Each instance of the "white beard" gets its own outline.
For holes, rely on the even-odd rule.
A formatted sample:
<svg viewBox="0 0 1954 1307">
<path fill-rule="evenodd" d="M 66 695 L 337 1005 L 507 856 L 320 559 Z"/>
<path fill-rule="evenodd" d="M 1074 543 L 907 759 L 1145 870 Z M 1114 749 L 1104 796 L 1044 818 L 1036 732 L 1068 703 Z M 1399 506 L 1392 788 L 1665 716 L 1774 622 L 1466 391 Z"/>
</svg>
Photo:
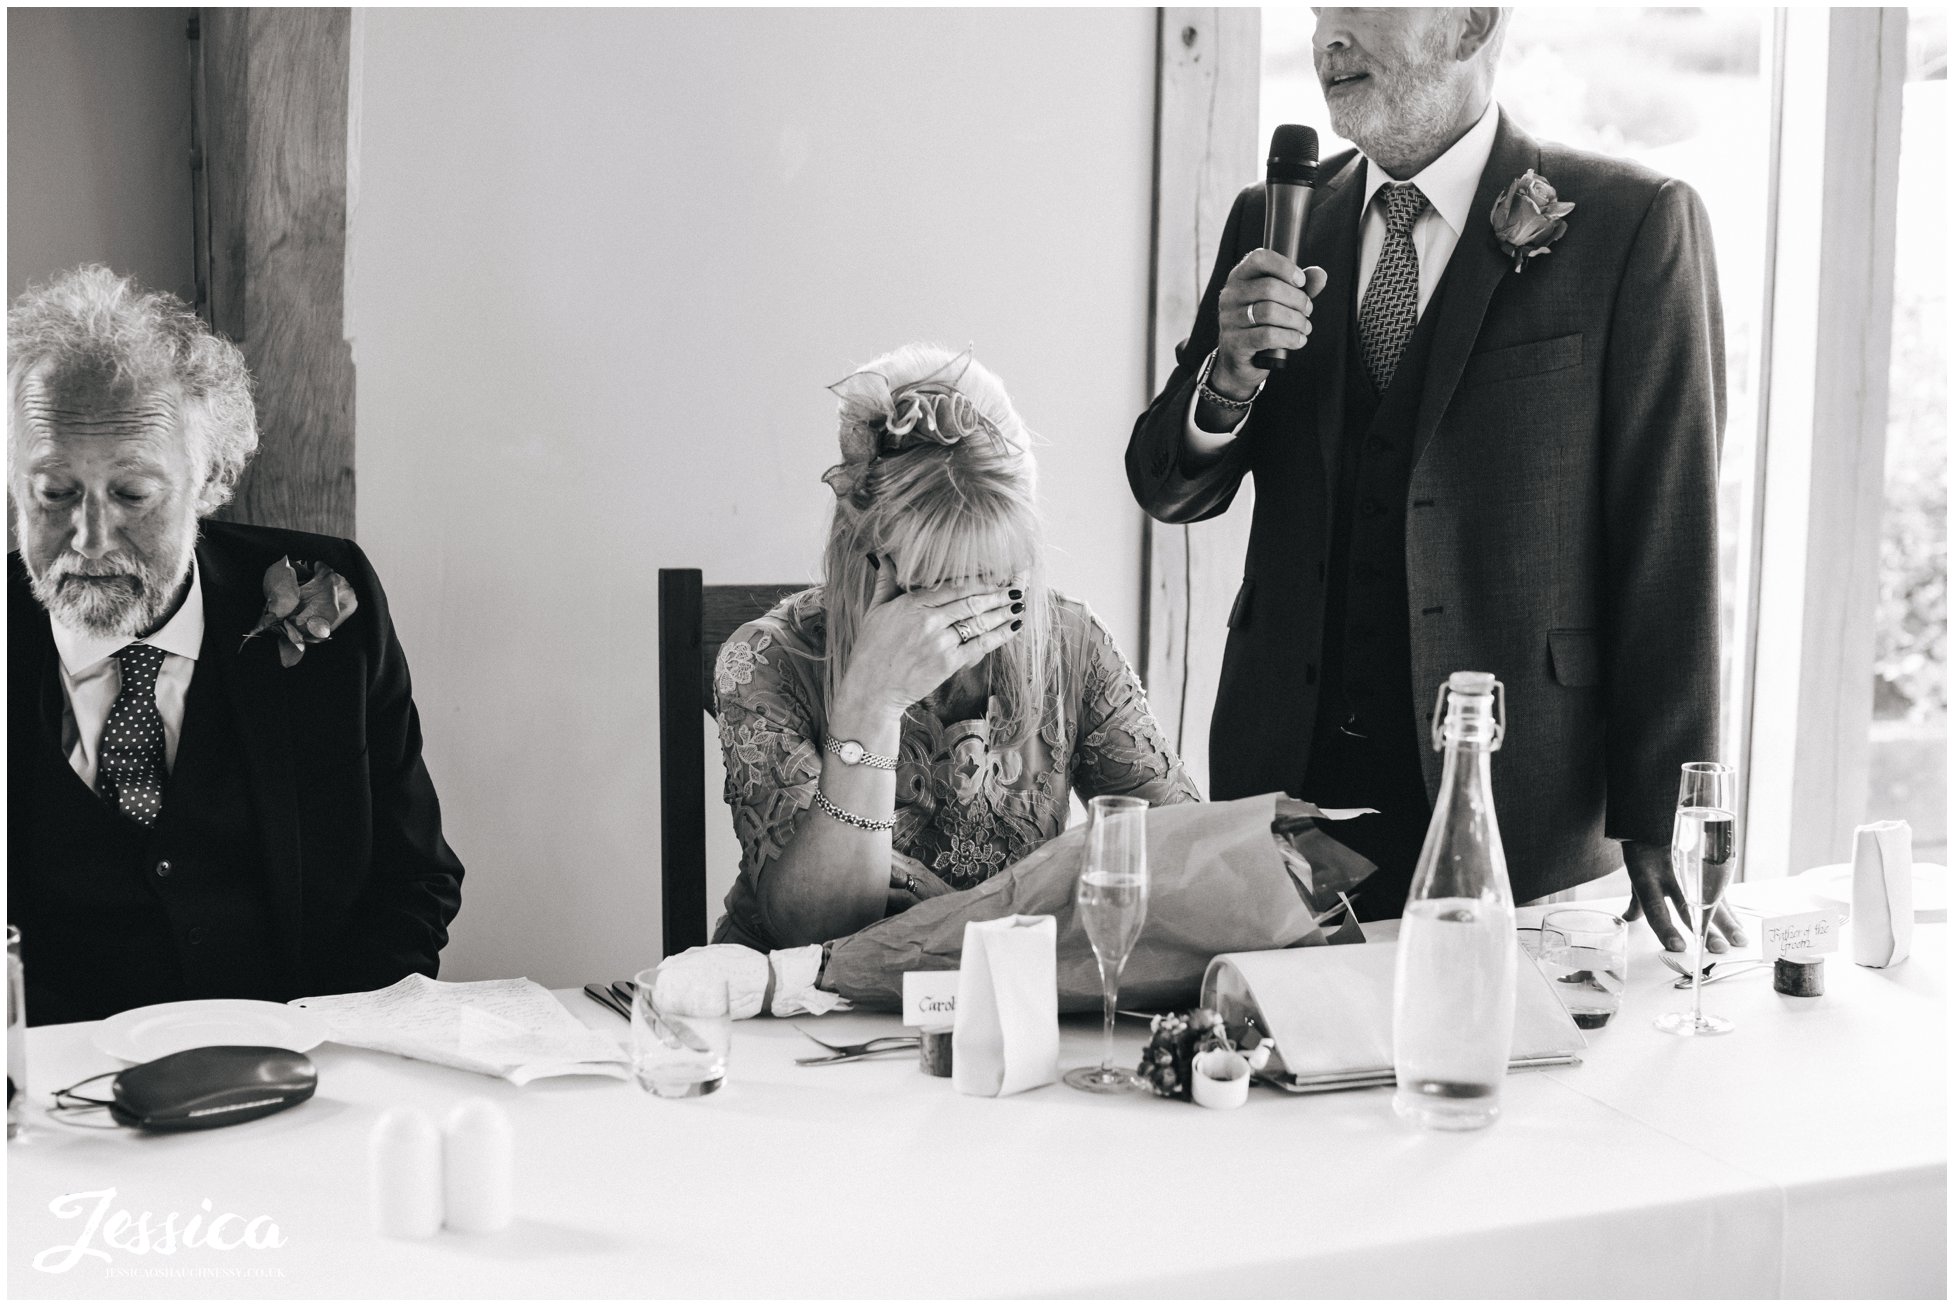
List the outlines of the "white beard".
<svg viewBox="0 0 1954 1307">
<path fill-rule="evenodd" d="M 1450 34 L 1440 29 L 1418 50 L 1416 63 L 1391 70 L 1374 69 L 1360 94 L 1330 98 L 1331 127 L 1340 136 L 1356 144 L 1368 159 L 1384 164 L 1425 154 L 1431 143 L 1444 138 L 1454 126 L 1460 109 L 1471 88 L 1463 66 L 1451 61 L 1446 50 Z"/>
<path fill-rule="evenodd" d="M 192 517 L 174 542 L 169 559 L 147 560 L 126 553 L 90 561 L 73 554 L 61 554 L 45 572 L 36 576 L 29 567 L 32 592 L 53 619 L 68 628 L 99 637 L 127 636 L 134 639 L 160 626 L 189 572 L 197 535 L 197 519 Z M 90 575 L 112 577 L 96 584 L 70 579 Z"/>
</svg>

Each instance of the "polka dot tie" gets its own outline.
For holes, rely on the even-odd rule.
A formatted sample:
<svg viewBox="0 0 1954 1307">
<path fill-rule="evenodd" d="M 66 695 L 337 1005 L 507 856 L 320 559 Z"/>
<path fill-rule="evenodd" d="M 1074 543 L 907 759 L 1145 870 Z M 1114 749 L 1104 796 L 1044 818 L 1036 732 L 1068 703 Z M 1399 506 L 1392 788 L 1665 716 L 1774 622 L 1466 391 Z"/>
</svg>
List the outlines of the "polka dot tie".
<svg viewBox="0 0 1954 1307">
<path fill-rule="evenodd" d="M 1416 249 L 1411 239 L 1411 229 L 1430 203 L 1414 183 L 1401 183 L 1384 186 L 1386 234 L 1360 310 L 1358 331 L 1367 373 L 1380 395 L 1388 388 L 1405 345 L 1418 320 L 1419 267 Z"/>
<path fill-rule="evenodd" d="M 121 687 L 107 717 L 99 750 L 98 785 L 103 798 L 126 816 L 144 826 L 152 826 L 158 819 L 166 767 L 164 724 L 156 702 L 157 679 L 166 655 L 162 649 L 134 642 L 116 653 L 121 670 Z"/>
</svg>

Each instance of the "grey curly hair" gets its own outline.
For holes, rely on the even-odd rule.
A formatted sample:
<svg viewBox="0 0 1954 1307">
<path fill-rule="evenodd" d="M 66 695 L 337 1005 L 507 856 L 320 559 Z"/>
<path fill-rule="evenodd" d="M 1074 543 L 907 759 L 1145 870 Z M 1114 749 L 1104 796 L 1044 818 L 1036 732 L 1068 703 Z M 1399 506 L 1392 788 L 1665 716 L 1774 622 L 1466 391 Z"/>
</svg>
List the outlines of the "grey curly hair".
<svg viewBox="0 0 1954 1307">
<path fill-rule="evenodd" d="M 173 386 L 179 389 L 186 405 L 184 427 L 192 455 L 204 472 L 197 498 L 197 516 L 207 516 L 227 501 L 259 442 L 251 381 L 241 350 L 212 331 L 182 300 L 165 292 L 152 291 L 102 265 L 90 263 L 28 288 L 15 300 L 8 313 L 8 374 L 9 378 L 8 465 L 11 480 L 26 384 L 55 387 L 70 379 L 104 378 L 118 393 L 140 395 Z"/>
</svg>

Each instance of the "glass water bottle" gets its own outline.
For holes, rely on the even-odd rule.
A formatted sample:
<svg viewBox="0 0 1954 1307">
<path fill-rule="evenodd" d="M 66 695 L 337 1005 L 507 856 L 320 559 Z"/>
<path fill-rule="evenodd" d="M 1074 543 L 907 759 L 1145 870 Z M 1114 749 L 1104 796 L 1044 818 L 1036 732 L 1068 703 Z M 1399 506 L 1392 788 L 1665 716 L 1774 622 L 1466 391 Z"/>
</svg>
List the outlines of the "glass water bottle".
<svg viewBox="0 0 1954 1307">
<path fill-rule="evenodd" d="M 1489 758 L 1504 736 L 1504 689 L 1489 673 L 1455 672 L 1441 688 L 1433 724 L 1433 747 L 1444 751 L 1443 771 L 1434 812 L 1409 890 L 1397 951 L 1394 1002 L 1395 1111 L 1427 1128 L 1461 1130 L 1485 1127 L 1496 1118 L 1511 1048 L 1514 1021 L 1517 944 L 1512 893 L 1493 803 Z"/>
</svg>

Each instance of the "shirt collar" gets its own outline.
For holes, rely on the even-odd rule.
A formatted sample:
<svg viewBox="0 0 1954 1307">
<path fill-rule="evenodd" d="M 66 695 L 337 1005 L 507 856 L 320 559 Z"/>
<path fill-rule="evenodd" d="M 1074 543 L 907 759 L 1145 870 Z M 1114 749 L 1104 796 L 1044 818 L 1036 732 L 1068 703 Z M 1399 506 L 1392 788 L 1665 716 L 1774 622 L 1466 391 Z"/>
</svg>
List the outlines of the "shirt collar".
<svg viewBox="0 0 1954 1307">
<path fill-rule="evenodd" d="M 1498 103 L 1491 100 L 1476 124 L 1436 160 L 1407 181 L 1417 184 L 1438 215 L 1460 236 L 1465 232 L 1474 196 L 1491 154 L 1498 123 Z M 1380 188 L 1394 180 L 1372 162 L 1366 169 L 1365 211 Z"/>
<path fill-rule="evenodd" d="M 183 602 L 161 629 L 143 638 L 141 642 L 161 649 L 168 653 L 195 660 L 200 652 L 205 622 L 200 577 L 193 555 L 189 587 Z M 127 635 L 101 636 L 68 628 L 50 615 L 50 626 L 63 668 L 72 676 L 88 671 L 132 642 Z"/>
</svg>

